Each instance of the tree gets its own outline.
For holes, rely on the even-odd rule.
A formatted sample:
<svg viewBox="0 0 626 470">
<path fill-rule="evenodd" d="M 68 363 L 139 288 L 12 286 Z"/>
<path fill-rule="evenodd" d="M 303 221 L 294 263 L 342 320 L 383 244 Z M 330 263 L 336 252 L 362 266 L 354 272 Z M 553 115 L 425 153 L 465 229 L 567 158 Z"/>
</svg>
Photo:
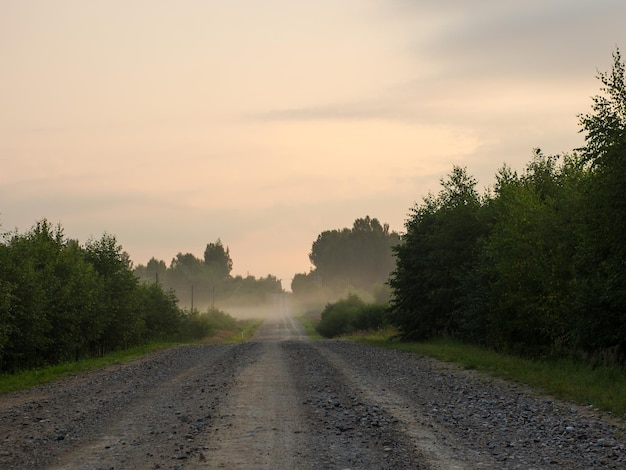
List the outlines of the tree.
<svg viewBox="0 0 626 470">
<path fill-rule="evenodd" d="M 623 240 L 626 229 L 626 90 L 624 78 L 625 66 L 618 48 L 613 55 L 613 67 L 609 73 L 599 73 L 598 77 L 602 84 L 601 93 L 593 98 L 591 113 L 580 116 L 581 132 L 585 133 L 586 146 L 580 149 L 585 160 L 591 166 L 591 176 L 585 190 L 587 194 L 587 209 L 585 213 L 585 230 L 578 250 L 576 267 L 577 297 L 579 308 L 577 316 L 579 324 L 577 331 L 579 346 L 586 351 L 613 350 L 618 355 L 626 356 L 626 245 Z"/>
<path fill-rule="evenodd" d="M 202 261 L 191 253 L 184 254 L 180 252 L 172 260 L 166 274 L 166 287 L 174 289 L 177 293 L 183 304 L 189 305 L 192 303 L 187 301 L 195 296 L 196 303 L 201 290 L 205 289 L 211 280 L 206 274 L 206 270 Z"/>
<path fill-rule="evenodd" d="M 431 194 L 424 198 L 423 203 L 412 208 L 411 216 L 405 225 L 406 233 L 394 250 L 398 264 L 389 281 L 393 293 L 390 312 L 391 320 L 400 330 L 401 336 L 406 339 L 423 339 L 442 334 L 454 334 L 459 328 L 458 313 L 462 296 L 462 280 L 475 259 L 477 242 L 484 230 L 480 217 L 481 202 L 475 188 L 476 180 L 468 175 L 466 169 L 455 166 L 447 178 L 441 180 L 442 189 L 437 197 Z"/>
<path fill-rule="evenodd" d="M 399 239 L 398 234 L 389 230 L 389 225 L 380 223 L 377 219 L 367 217 L 356 219 L 351 229 L 331 230 L 322 232 L 313 244 L 309 258 L 315 268 L 311 275 L 314 279 L 320 280 L 323 286 L 340 291 L 346 288 L 354 287 L 370 291 L 375 285 L 384 283 L 395 266 L 392 249 Z"/>
<path fill-rule="evenodd" d="M 9 283 L 0 279 L 0 370 L 4 370 L 3 365 L 4 349 L 7 345 L 9 341 L 10 333 L 12 326 L 12 321 L 11 304 L 12 302 L 11 287 Z M 2 246 L 0 246 L 0 250 L 2 250 Z"/>
<path fill-rule="evenodd" d="M 315 282 L 314 275 L 311 273 L 307 274 L 303 273 L 299 273 L 294 275 L 291 284 L 291 289 L 293 294 L 299 297 L 303 297 L 314 296 L 318 295 L 321 287 L 319 283 Z"/>
<path fill-rule="evenodd" d="M 218 238 L 217 242 L 207 244 L 204 254 L 204 263 L 218 279 L 222 280 L 230 276 L 230 272 L 232 271 L 233 263 L 227 246 L 225 249 L 220 239 Z"/>
<path fill-rule="evenodd" d="M 155 283 L 161 283 L 164 281 L 167 269 L 165 262 L 161 260 L 157 260 L 156 258 L 152 257 L 148 262 L 146 266 L 145 272 L 145 276 L 155 281 Z"/>
<path fill-rule="evenodd" d="M 173 290 L 164 291 L 159 284 L 154 283 L 139 285 L 139 291 L 141 298 L 141 305 L 144 312 L 143 316 L 145 319 L 145 340 L 160 340 L 160 341 L 177 339 L 180 331 L 183 320 L 182 313 L 178 306 L 178 300 Z"/>
<path fill-rule="evenodd" d="M 106 233 L 98 240 L 90 239 L 86 244 L 86 258 L 93 266 L 100 278 L 102 285 L 97 305 L 98 315 L 105 323 L 103 332 L 98 341 L 97 347 L 99 354 L 118 349 L 122 349 L 140 342 L 144 327 L 144 320 L 141 315 L 138 292 L 138 280 L 132 272 L 132 263 L 128 255 L 117 242 L 115 236 Z"/>
<path fill-rule="evenodd" d="M 49 281 L 53 286 L 54 291 L 49 296 L 47 310 L 50 317 L 51 328 L 50 333 L 51 343 L 46 354 L 48 363 L 56 363 L 71 360 L 76 360 L 89 354 L 90 345 L 97 341 L 102 332 L 103 321 L 96 316 L 98 297 L 102 284 L 93 266 L 87 261 L 84 249 L 75 241 L 66 241 L 57 254 L 52 271 L 49 275 Z"/>
<path fill-rule="evenodd" d="M 5 309 L 7 314 L 0 322 L 0 350 L 3 356 L 3 369 L 13 370 L 55 363 L 82 355 L 90 338 L 91 318 L 99 287 L 99 280 L 93 268 L 86 260 L 84 251 L 75 241 L 65 240 L 61 226 L 52 227 L 46 219 L 40 221 L 26 234 L 13 234 L 0 251 L 0 310 Z"/>
<path fill-rule="evenodd" d="M 347 249 L 349 229 L 341 230 L 328 230 L 321 233 L 313 243 L 309 258 L 314 267 L 315 275 L 324 286 L 330 286 L 340 281 L 347 284 L 349 275 L 346 270 L 348 263 Z"/>
<path fill-rule="evenodd" d="M 581 128 L 581 132 L 585 133 L 586 146 L 581 149 L 586 161 L 598 168 L 612 170 L 623 168 L 626 161 L 626 155 L 624 151 L 626 132 L 626 104 L 625 65 L 621 58 L 621 52 L 617 48 L 613 55 L 613 66 L 610 73 L 602 72 L 598 73 L 597 77 L 602 83 L 600 90 L 603 93 L 592 98 L 592 113 L 583 114 L 579 116 Z"/>
<path fill-rule="evenodd" d="M 575 229 L 577 213 L 581 207 L 579 189 L 582 167 L 578 158 L 563 156 L 563 163 L 559 164 L 560 157 L 545 155 L 537 148 L 523 175 L 512 174 L 506 166 L 498 173 L 494 197 L 488 202 L 489 220 L 488 234 L 482 245 L 479 260 L 473 271 L 474 284 L 466 293 L 472 300 L 465 299 L 464 305 L 471 305 L 474 311 L 484 311 L 483 324 L 486 330 L 481 341 L 499 348 L 535 356 L 552 352 L 556 348 L 563 349 L 569 345 L 568 325 L 571 321 L 571 286 L 576 238 Z M 475 292 L 480 292 L 481 303 L 473 305 L 478 297 Z"/>
</svg>

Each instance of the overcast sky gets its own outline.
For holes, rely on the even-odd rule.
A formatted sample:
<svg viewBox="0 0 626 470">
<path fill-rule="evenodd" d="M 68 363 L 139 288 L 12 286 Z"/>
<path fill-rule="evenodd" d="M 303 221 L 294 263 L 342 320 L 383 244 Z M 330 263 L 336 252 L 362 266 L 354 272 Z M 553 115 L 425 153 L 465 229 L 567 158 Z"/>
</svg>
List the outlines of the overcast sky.
<svg viewBox="0 0 626 470">
<path fill-rule="evenodd" d="M 577 115 L 588 111 L 600 84 L 595 75 L 610 68 L 615 47 L 626 48 L 626 3 L 622 0 L 263 0 L 0 0 L 0 229 L 26 231 L 43 218 L 63 226 L 66 236 L 84 241 L 107 232 L 115 236 L 136 264 L 145 264 L 153 256 L 168 263 L 180 251 L 202 257 L 206 244 L 219 238 L 230 248 L 235 274 L 276 275 L 288 290 L 294 273 L 308 272 L 310 246 L 321 231 L 351 226 L 356 218 L 369 215 L 401 232 L 410 208 L 430 191 L 438 192 L 440 180 L 456 165 L 466 166 L 482 188 L 493 183 L 494 174 L 505 163 L 521 171 L 537 146 L 550 154 L 568 152 L 582 144 Z"/>
</svg>

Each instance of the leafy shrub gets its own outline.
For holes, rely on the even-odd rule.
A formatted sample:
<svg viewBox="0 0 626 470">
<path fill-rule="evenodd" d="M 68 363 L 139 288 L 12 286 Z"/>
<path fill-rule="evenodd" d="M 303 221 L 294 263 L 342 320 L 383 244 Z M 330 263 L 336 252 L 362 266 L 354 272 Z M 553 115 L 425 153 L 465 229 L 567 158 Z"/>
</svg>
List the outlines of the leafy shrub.
<svg viewBox="0 0 626 470">
<path fill-rule="evenodd" d="M 351 294 L 345 299 L 341 299 L 334 303 L 328 303 L 321 315 L 321 319 L 316 328 L 317 332 L 322 336 L 330 338 L 352 333 L 355 331 L 364 331 L 377 329 L 386 324 L 386 313 L 387 309 L 384 304 L 368 304 L 364 302 L 356 295 Z"/>
<path fill-rule="evenodd" d="M 239 323 L 237 319 L 226 313 L 216 308 L 210 307 L 204 315 L 208 320 L 211 324 L 214 329 L 219 330 L 232 330 L 237 328 Z"/>
<path fill-rule="evenodd" d="M 238 327 L 238 321 L 231 316 L 216 308 L 209 308 L 206 312 L 202 313 L 195 309 L 184 313 L 181 329 L 181 340 L 200 340 L 212 335 L 221 330 L 231 330 Z"/>
<path fill-rule="evenodd" d="M 354 323 L 354 330 L 361 331 L 369 331 L 376 330 L 388 325 L 387 317 L 388 311 L 388 306 L 385 304 L 376 303 L 378 304 L 366 304 L 358 311 Z"/>
</svg>

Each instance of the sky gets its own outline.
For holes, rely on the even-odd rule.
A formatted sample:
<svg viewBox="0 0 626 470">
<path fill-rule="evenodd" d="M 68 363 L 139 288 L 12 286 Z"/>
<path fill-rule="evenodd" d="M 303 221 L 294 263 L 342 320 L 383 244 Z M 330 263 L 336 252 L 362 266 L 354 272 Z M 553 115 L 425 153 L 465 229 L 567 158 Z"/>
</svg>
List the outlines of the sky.
<svg viewBox="0 0 626 470">
<path fill-rule="evenodd" d="M 169 264 L 179 251 L 202 258 L 206 245 L 220 239 L 230 250 L 234 275 L 277 276 L 288 291 L 293 274 L 309 272 L 311 245 L 322 231 L 350 227 L 356 218 L 371 216 L 401 233 L 411 208 L 430 192 L 438 193 L 440 181 L 458 164 L 477 179 L 480 191 L 494 183 L 494 174 L 505 164 L 521 172 L 537 147 L 549 155 L 569 152 L 583 144 L 577 116 L 591 110 L 591 97 L 599 93 L 598 71 L 610 71 L 615 47 L 626 48 L 626 3 L 622 0 L 320 0 L 106 0 L 0 0 L 0 230 L 26 232 L 41 218 L 62 226 L 66 237 L 82 241 L 113 234 L 137 266 L 154 257 Z"/>
</svg>

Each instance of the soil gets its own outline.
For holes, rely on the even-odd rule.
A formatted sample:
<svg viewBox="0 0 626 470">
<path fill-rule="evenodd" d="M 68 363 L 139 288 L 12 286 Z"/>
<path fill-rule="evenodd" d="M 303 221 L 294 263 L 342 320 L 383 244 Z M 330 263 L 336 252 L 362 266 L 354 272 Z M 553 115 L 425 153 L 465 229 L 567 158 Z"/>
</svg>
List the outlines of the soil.
<svg viewBox="0 0 626 470">
<path fill-rule="evenodd" d="M 61 381 L 0 397 L 0 468 L 35 469 L 345 469 L 606 468 L 626 468 L 625 435 L 612 418 L 535 394 L 517 385 L 499 381 L 426 358 L 342 341 L 310 341 L 297 321 L 285 311 L 265 322 L 252 340 L 237 344 L 212 344 L 178 347 L 154 353 L 134 362 L 68 378 Z"/>
</svg>

